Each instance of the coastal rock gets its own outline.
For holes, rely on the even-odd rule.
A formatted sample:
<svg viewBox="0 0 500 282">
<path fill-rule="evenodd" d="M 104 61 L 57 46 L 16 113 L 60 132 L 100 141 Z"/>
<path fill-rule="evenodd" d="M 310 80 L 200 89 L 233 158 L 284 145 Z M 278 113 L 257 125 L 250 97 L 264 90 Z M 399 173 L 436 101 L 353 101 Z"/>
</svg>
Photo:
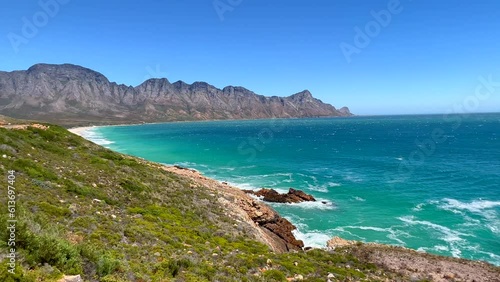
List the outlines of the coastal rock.
<svg viewBox="0 0 500 282">
<path fill-rule="evenodd" d="M 339 237 L 333 237 L 333 238 L 327 241 L 327 249 L 333 250 L 337 248 L 338 247 L 342 247 L 354 245 L 358 242 L 357 241 L 347 240 L 344 239 Z"/>
<path fill-rule="evenodd" d="M 281 241 L 279 248 L 281 251 L 300 250 L 304 247 L 303 241 L 296 239 L 292 232 L 296 227 L 287 220 L 279 215 L 279 214 L 270 207 L 254 200 L 249 197 L 248 198 L 240 199 L 238 204 L 250 217 L 254 222 L 264 230 L 267 234 L 275 239 L 275 241 Z"/>
<path fill-rule="evenodd" d="M 287 250 L 296 250 L 301 249 L 305 246 L 302 240 L 297 240 L 293 234 L 292 231 L 297 228 L 292 224 L 285 218 L 280 217 L 275 220 L 271 222 L 265 222 L 262 226 L 267 229 L 281 238 L 286 242 L 286 246 Z"/>
<path fill-rule="evenodd" d="M 258 191 L 248 190 L 244 190 L 246 193 L 255 195 L 259 197 L 263 197 L 263 200 L 268 202 L 287 203 L 297 203 L 309 201 L 317 201 L 314 197 L 303 192 L 303 191 L 290 188 L 288 194 L 281 194 L 276 191 L 272 189 L 262 189 Z"/>
</svg>

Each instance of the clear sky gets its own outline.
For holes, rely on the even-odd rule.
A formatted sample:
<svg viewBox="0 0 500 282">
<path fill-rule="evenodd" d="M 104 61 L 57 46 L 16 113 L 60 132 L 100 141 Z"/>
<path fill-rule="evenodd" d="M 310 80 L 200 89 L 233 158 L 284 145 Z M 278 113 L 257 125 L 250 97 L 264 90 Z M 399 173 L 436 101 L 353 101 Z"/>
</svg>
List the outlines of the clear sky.
<svg viewBox="0 0 500 282">
<path fill-rule="evenodd" d="M 0 70 L 26 69 L 36 63 L 73 63 L 99 71 L 112 81 L 135 86 L 150 77 L 166 77 L 171 81 L 182 80 L 186 82 L 205 81 L 220 88 L 229 85 L 243 86 L 259 94 L 285 96 L 307 89 L 316 97 L 337 107 L 349 106 L 355 114 L 393 114 L 494 111 L 500 111 L 500 0 L 469 1 L 401 0 L 319 0 L 315 1 L 279 0 L 156 0 L 130 1 L 100 0 L 42 0 L 38 1 L 3 1 L 0 13 Z M 491 82 L 481 83 L 479 77 Z"/>
</svg>

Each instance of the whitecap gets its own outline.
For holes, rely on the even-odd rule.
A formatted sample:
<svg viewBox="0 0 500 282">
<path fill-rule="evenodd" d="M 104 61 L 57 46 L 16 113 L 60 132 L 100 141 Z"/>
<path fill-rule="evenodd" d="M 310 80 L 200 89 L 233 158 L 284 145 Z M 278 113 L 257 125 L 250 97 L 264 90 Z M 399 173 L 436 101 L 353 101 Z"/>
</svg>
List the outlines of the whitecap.
<svg viewBox="0 0 500 282">
<path fill-rule="evenodd" d="M 459 236 L 465 236 L 474 237 L 474 236 L 470 234 L 466 234 L 458 231 L 451 230 L 450 228 L 424 220 L 416 220 L 414 216 L 404 216 L 402 217 L 398 217 L 398 219 L 410 225 L 420 225 L 428 227 L 432 229 L 440 232 L 444 235 L 445 235 L 442 239 L 448 242 L 465 240 Z"/>
<path fill-rule="evenodd" d="M 298 228 L 292 231 L 292 232 L 295 237 L 299 240 L 303 241 L 305 246 L 308 247 L 322 248 L 326 247 L 326 242 L 332 237 L 328 235 L 320 232 L 317 232 L 313 231 L 302 233 Z"/>
<path fill-rule="evenodd" d="M 493 233 L 500 234 L 500 222 L 496 208 L 500 207 L 500 201 L 483 200 L 481 199 L 472 201 L 468 203 L 464 202 L 454 199 L 445 198 L 442 202 L 438 204 L 438 208 L 445 210 L 450 211 L 454 213 L 463 215 L 466 220 L 471 218 L 464 213 L 469 212 L 483 217 L 486 222 L 482 224 L 487 228 Z M 469 219 L 469 224 L 471 221 Z"/>
<path fill-rule="evenodd" d="M 425 203 L 420 203 L 418 204 L 411 210 L 416 211 L 417 211 L 417 212 L 422 210 L 425 205 Z"/>
<path fill-rule="evenodd" d="M 279 206 L 280 205 L 285 205 L 290 207 L 299 208 L 307 210 L 315 209 L 324 210 L 334 210 L 337 208 L 333 203 L 326 200 L 317 199 L 317 201 L 313 202 L 290 203 L 269 203 L 267 204 Z"/>
<path fill-rule="evenodd" d="M 407 237 L 411 237 L 411 235 L 405 232 L 400 230 L 396 230 L 391 227 L 387 228 L 376 227 L 372 226 L 344 226 L 344 228 L 351 229 L 356 229 L 365 230 L 384 233 L 388 233 L 386 237 L 391 240 L 397 242 L 398 245 L 402 245 L 403 246 L 407 244 L 401 239 L 399 238 L 402 236 Z"/>
<path fill-rule="evenodd" d="M 334 182 L 329 182 L 327 183 L 328 187 L 338 187 L 342 185 L 342 184 Z"/>
<path fill-rule="evenodd" d="M 242 183 L 230 182 L 226 182 L 231 186 L 236 187 L 243 190 L 259 190 L 259 188 L 255 186 L 254 186 L 250 183 Z"/>
<path fill-rule="evenodd" d="M 480 200 L 475 200 L 469 203 L 462 202 L 458 200 L 454 199 L 446 198 L 442 200 L 447 203 L 441 206 L 441 208 L 446 209 L 454 209 L 467 210 L 471 212 L 477 213 L 481 213 L 483 210 L 488 209 L 492 209 L 498 207 L 500 207 L 500 201 Z"/>
</svg>

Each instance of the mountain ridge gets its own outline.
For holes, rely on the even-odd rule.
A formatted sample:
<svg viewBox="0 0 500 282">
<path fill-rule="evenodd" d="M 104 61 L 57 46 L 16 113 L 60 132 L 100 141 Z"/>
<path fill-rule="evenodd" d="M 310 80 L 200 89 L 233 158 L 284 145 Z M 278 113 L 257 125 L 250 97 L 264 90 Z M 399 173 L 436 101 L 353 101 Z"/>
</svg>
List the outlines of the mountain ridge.
<svg viewBox="0 0 500 282">
<path fill-rule="evenodd" d="M 311 117 L 352 116 L 347 107 L 338 109 L 315 98 L 307 89 L 287 97 L 263 96 L 241 86 L 227 86 L 220 89 L 206 82 L 198 81 L 189 84 L 180 80 L 172 83 L 166 78 L 155 78 L 149 79 L 136 86 L 129 86 L 112 82 L 104 75 L 91 69 L 71 64 L 36 64 L 26 70 L 7 72 L 0 71 L 0 113 L 17 118 L 41 120 L 66 125 L 103 124 L 157 122 L 188 120 L 209 120 Z"/>
</svg>

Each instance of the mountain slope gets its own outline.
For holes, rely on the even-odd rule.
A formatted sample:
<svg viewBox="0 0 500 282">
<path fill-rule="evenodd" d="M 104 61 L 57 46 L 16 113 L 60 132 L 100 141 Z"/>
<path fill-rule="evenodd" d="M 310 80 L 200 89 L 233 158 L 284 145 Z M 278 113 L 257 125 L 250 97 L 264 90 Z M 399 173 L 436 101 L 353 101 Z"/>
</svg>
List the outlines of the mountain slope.
<svg viewBox="0 0 500 282">
<path fill-rule="evenodd" d="M 91 123 L 95 124 L 116 123 L 152 122 L 182 120 L 235 119 L 276 118 L 333 116 L 350 116 L 351 114 L 347 108 L 338 109 L 315 98 L 306 90 L 288 97 L 264 97 L 242 87 L 227 86 L 222 90 L 204 82 L 189 84 L 179 81 L 171 83 L 165 78 L 148 80 L 136 87 L 121 85 L 109 81 L 104 75 L 89 69 L 69 64 L 59 65 L 37 64 L 24 71 L 0 72 L 0 114 L 20 118 L 41 120 L 70 125 Z"/>
</svg>

